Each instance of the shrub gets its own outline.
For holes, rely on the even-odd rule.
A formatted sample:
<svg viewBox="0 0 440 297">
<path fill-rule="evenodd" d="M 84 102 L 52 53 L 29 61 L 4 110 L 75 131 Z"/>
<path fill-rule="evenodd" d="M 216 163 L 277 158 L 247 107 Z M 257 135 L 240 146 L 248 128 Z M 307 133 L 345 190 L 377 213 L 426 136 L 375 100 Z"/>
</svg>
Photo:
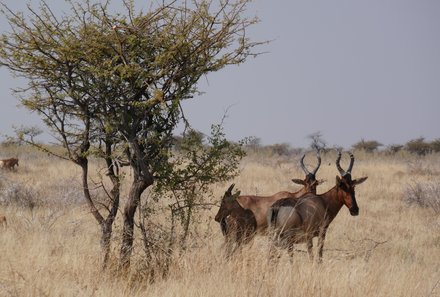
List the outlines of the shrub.
<svg viewBox="0 0 440 297">
<path fill-rule="evenodd" d="M 19 183 L 7 182 L 3 181 L 1 185 L 0 192 L 0 204 L 7 206 L 14 205 L 20 207 L 32 209 L 37 206 L 41 206 L 42 202 L 38 193 L 35 189 L 25 186 Z"/>
<path fill-rule="evenodd" d="M 419 138 L 415 139 L 414 139 L 407 142 L 405 146 L 405 149 L 410 152 L 419 155 L 424 155 L 428 154 L 431 150 L 431 145 L 428 143 L 424 141 L 426 140 L 422 137 Z"/>
<path fill-rule="evenodd" d="M 403 200 L 409 205 L 414 205 L 419 207 L 432 209 L 436 214 L 440 214 L 440 186 L 438 183 L 430 182 L 416 182 L 407 186 L 404 193 Z"/>
<path fill-rule="evenodd" d="M 352 144 L 353 149 L 358 150 L 363 150 L 370 153 L 378 150 L 379 147 L 383 145 L 377 141 L 374 140 L 366 141 L 363 139 L 353 145 Z"/>
<path fill-rule="evenodd" d="M 291 154 L 290 145 L 286 143 L 278 143 L 267 147 L 274 154 L 281 156 L 290 156 Z"/>
<path fill-rule="evenodd" d="M 394 154 L 398 153 L 400 151 L 404 148 L 404 146 L 399 144 L 390 144 L 392 145 L 388 145 L 386 149 L 386 153 L 391 155 Z"/>
<path fill-rule="evenodd" d="M 430 143 L 431 149 L 434 152 L 440 152 L 440 138 L 438 138 L 434 140 Z"/>
</svg>

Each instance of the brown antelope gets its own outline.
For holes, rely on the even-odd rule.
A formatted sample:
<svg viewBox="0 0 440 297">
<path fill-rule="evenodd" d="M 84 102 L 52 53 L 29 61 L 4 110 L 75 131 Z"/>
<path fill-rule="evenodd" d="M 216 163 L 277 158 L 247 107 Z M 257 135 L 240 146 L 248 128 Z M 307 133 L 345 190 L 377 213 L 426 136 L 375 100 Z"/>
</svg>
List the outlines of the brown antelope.
<svg viewBox="0 0 440 297">
<path fill-rule="evenodd" d="M 320 195 L 310 193 L 303 196 L 299 199 L 288 198 L 277 201 L 270 209 L 267 215 L 267 219 L 271 231 L 274 231 L 274 238 L 275 244 L 285 247 L 292 253 L 294 244 L 306 242 L 309 256 L 312 260 L 313 237 L 318 237 L 318 247 L 319 261 L 322 260 L 324 242 L 327 230 L 330 224 L 344 204 L 348 208 L 352 216 L 358 216 L 359 210 L 355 195 L 355 186 L 364 182 L 368 177 L 363 177 L 352 181 L 351 172 L 354 162 L 354 156 L 350 152 L 350 163 L 346 172 L 340 166 L 341 153 L 339 151 L 336 162 L 336 166 L 342 177 L 336 176 L 336 185 L 327 192 Z"/>
<path fill-rule="evenodd" d="M 0 215 L 0 226 L 4 228 L 8 227 L 7 226 L 7 220 L 5 216 L 4 215 Z"/>
<path fill-rule="evenodd" d="M 0 160 L 0 168 L 5 168 L 11 170 L 15 169 L 15 166 L 19 167 L 18 161 L 20 161 L 16 158 L 9 158 L 11 159 L 6 159 Z"/>
<path fill-rule="evenodd" d="M 321 156 L 317 154 L 318 164 L 314 170 L 310 173 L 305 167 L 303 162 L 305 155 L 301 158 L 300 163 L 301 167 L 306 175 L 305 180 L 296 179 L 292 179 L 293 182 L 303 185 L 302 189 L 296 192 L 286 192 L 288 191 L 279 192 L 271 196 L 240 196 L 237 193 L 233 195 L 227 191 L 223 197 L 220 208 L 215 218 L 216 221 L 220 223 L 224 235 L 226 230 L 238 230 L 236 235 L 230 235 L 225 239 L 228 240 L 235 238 L 238 245 L 248 242 L 252 239 L 256 232 L 264 233 L 267 228 L 267 211 L 273 203 L 280 199 L 288 197 L 294 198 L 299 197 L 309 192 L 316 193 L 316 187 L 320 182 L 316 180 L 316 175 L 321 163 Z M 251 233 L 243 232 L 240 230 L 253 230 Z M 235 227 L 244 224 L 250 224 L 246 226 Z M 246 241 L 240 236 L 246 235 Z M 256 224 L 254 228 L 254 219 Z M 250 217 L 252 213 L 252 220 Z"/>
<path fill-rule="evenodd" d="M 220 209 L 215 218 L 216 221 L 220 222 L 221 229 L 224 236 L 225 236 L 226 252 L 227 257 L 230 257 L 239 246 L 248 242 L 252 239 L 257 227 L 257 223 L 254 214 L 249 210 L 244 208 L 236 201 L 240 194 L 240 190 L 233 194 L 232 193 L 232 189 L 234 188 L 234 184 L 232 184 L 225 193 L 222 199 Z"/>
</svg>

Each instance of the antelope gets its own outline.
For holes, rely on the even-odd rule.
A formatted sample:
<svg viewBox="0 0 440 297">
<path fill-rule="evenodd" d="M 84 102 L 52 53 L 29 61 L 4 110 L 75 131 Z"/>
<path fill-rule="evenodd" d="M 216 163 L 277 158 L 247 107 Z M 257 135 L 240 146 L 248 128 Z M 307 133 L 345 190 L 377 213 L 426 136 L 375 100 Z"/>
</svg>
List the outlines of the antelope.
<svg viewBox="0 0 440 297">
<path fill-rule="evenodd" d="M 222 232 L 225 237 L 226 250 L 226 254 L 228 258 L 232 255 L 235 250 L 243 244 L 247 243 L 252 239 L 257 227 L 257 223 L 254 215 L 252 211 L 244 208 L 236 201 L 240 194 L 240 190 L 233 194 L 232 195 L 232 190 L 236 184 L 232 184 L 225 193 L 222 199 L 220 209 L 215 219 L 216 221 L 220 222 Z"/>
<path fill-rule="evenodd" d="M 6 159 L 0 160 L 0 168 L 5 168 L 11 170 L 15 169 L 15 166 L 19 167 L 18 161 L 20 161 L 16 158 L 9 158 L 11 159 Z"/>
<path fill-rule="evenodd" d="M 339 151 L 336 161 L 336 166 L 341 176 L 336 176 L 336 185 L 331 189 L 325 193 L 318 195 L 314 193 L 310 193 L 303 196 L 299 199 L 288 198 L 277 201 L 268 211 L 267 218 L 270 230 L 274 232 L 274 243 L 279 246 L 286 247 L 292 256 L 294 244 L 303 243 L 307 243 L 307 249 L 310 259 L 313 260 L 313 238 L 318 236 L 318 247 L 319 263 L 322 259 L 324 242 L 327 230 L 330 224 L 337 215 L 344 204 L 348 208 L 351 215 L 356 217 L 359 213 L 359 208 L 356 201 L 355 192 L 355 186 L 364 182 L 369 177 L 363 177 L 358 179 L 352 180 L 351 173 L 354 162 L 354 156 L 350 151 L 350 163 L 348 168 L 345 172 L 340 165 L 341 155 Z"/>
<path fill-rule="evenodd" d="M 220 208 L 214 219 L 220 224 L 227 241 L 234 237 L 238 246 L 251 240 L 256 233 L 264 233 L 267 228 L 267 211 L 274 202 L 280 199 L 288 197 L 292 198 L 296 198 L 310 192 L 316 194 L 316 188 L 320 181 L 316 180 L 316 175 L 321 163 L 321 156 L 317 153 L 318 163 L 315 169 L 311 172 L 308 171 L 303 162 L 305 155 L 303 155 L 300 161 L 300 165 L 306 175 L 305 180 L 297 179 L 291 179 L 295 183 L 303 185 L 303 188 L 296 192 L 289 192 L 285 191 L 279 192 L 271 196 L 240 196 L 239 192 L 233 195 L 229 192 L 233 187 L 227 190 L 222 199 Z M 239 230 L 237 231 L 229 231 L 237 234 L 226 236 L 227 230 Z M 252 230 L 252 232 L 244 232 L 240 230 Z M 246 235 L 246 241 L 241 237 Z"/>
<path fill-rule="evenodd" d="M 0 215 L 0 226 L 3 226 L 1 227 L 6 228 L 7 226 L 7 221 L 5 216 L 4 215 Z"/>
</svg>

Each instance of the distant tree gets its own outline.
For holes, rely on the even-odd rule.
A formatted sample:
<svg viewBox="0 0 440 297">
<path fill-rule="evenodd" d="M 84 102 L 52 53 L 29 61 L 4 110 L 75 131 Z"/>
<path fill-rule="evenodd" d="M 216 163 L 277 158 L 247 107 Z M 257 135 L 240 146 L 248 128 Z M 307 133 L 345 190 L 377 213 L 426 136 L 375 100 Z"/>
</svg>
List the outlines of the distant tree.
<svg viewBox="0 0 440 297">
<path fill-rule="evenodd" d="M 430 144 L 425 141 L 424 136 L 419 138 L 408 141 L 405 145 L 405 149 L 410 152 L 419 155 L 425 155 L 431 152 L 432 148 Z"/>
<path fill-rule="evenodd" d="M 185 140 L 188 139 L 193 139 L 193 142 L 197 142 L 199 144 L 197 145 L 202 145 L 204 140 L 205 136 L 202 132 L 190 128 L 181 135 L 173 136 L 173 145 L 176 150 L 181 150 Z"/>
<path fill-rule="evenodd" d="M 11 32 L 0 37 L 0 64 L 28 81 L 28 87 L 18 90 L 23 106 L 39 114 L 66 150 L 66 154 L 59 157 L 71 160 L 82 168 L 84 194 L 92 213 L 103 229 L 110 228 L 119 207 L 120 179 L 119 168 L 124 165 L 130 166 L 133 173 L 132 181 L 123 210 L 122 242 L 120 252 L 120 266 L 129 267 L 134 238 L 135 214 L 139 206 L 142 193 L 157 180 L 167 176 L 174 167 L 170 165 L 170 151 L 173 146 L 173 131 L 184 118 L 181 102 L 198 94 L 197 83 L 201 77 L 230 65 L 238 65 L 259 54 L 253 51 L 262 42 L 254 42 L 248 37 L 247 29 L 256 23 L 258 19 L 246 17 L 247 0 L 224 1 L 200 0 L 167 3 L 163 1 L 154 2 L 149 12 L 135 12 L 133 0 L 124 0 L 125 13 L 112 14 L 109 1 L 86 0 L 82 1 L 67 1 L 71 6 L 71 13 L 58 17 L 43 0 L 38 11 L 28 6 L 27 13 L 15 13 L 4 4 L 2 11 L 12 28 Z M 104 158 L 107 165 L 107 174 L 111 179 L 113 184 L 107 220 L 102 214 L 89 193 L 88 180 L 88 159 L 91 154 Z"/>
<path fill-rule="evenodd" d="M 327 147 L 327 144 L 322 135 L 321 131 L 317 131 L 317 132 L 311 134 L 306 137 L 310 140 L 310 148 L 316 151 L 325 151 Z"/>
<path fill-rule="evenodd" d="M 287 143 L 278 143 L 268 146 L 268 148 L 271 152 L 280 156 L 289 156 L 291 151 L 290 145 Z"/>
<path fill-rule="evenodd" d="M 23 127 L 15 128 L 16 133 L 20 134 L 18 135 L 24 134 L 22 135 L 27 135 L 30 139 L 30 140 L 34 142 L 36 137 L 42 134 L 43 132 L 43 131 L 40 127 L 34 126 L 21 126 Z"/>
<path fill-rule="evenodd" d="M 386 149 L 386 153 L 389 154 L 395 154 L 400 151 L 404 148 L 404 146 L 399 144 L 390 144 L 392 145 L 388 145 Z"/>
<path fill-rule="evenodd" d="M 440 152 L 440 138 L 438 138 L 434 140 L 430 143 L 431 148 L 433 152 Z"/>
<path fill-rule="evenodd" d="M 262 144 L 261 138 L 260 138 L 253 136 L 249 136 L 251 137 L 247 137 L 245 141 L 246 141 L 245 147 L 252 150 L 257 151 L 255 150 L 261 149 L 262 145 L 261 142 Z"/>
<path fill-rule="evenodd" d="M 352 145 L 352 148 L 355 150 L 363 150 L 370 153 L 378 150 L 379 147 L 383 145 L 377 141 L 374 140 L 366 141 L 363 139 L 362 140 Z"/>
</svg>

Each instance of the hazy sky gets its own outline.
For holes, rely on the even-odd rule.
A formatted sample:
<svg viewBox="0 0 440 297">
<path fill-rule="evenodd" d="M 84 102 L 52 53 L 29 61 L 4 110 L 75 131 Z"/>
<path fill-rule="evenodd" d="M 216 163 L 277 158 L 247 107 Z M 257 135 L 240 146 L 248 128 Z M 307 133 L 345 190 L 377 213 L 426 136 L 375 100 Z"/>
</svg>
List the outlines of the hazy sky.
<svg viewBox="0 0 440 297">
<path fill-rule="evenodd" d="M 249 34 L 255 40 L 274 40 L 260 50 L 269 52 L 239 66 L 233 66 L 209 75 L 200 82 L 200 89 L 206 93 L 184 104 L 186 115 L 196 129 L 209 134 L 211 123 L 219 122 L 225 110 L 230 106 L 225 125 L 227 137 L 236 140 L 249 136 L 257 136 L 266 144 L 287 142 L 295 146 L 308 147 L 307 135 L 320 130 L 328 144 L 348 147 L 361 139 L 376 140 L 384 144 L 403 143 L 411 139 L 423 136 L 429 140 L 440 137 L 440 0 L 373 0 L 363 1 L 345 0 L 300 1 L 258 0 L 250 4 L 249 11 L 254 12 L 261 20 Z M 12 134 L 11 125 L 40 125 L 37 115 L 31 115 L 23 108 L 17 108 L 18 100 L 11 95 L 10 87 L 25 83 L 11 77 L 7 70 L 0 68 L 0 88 L 2 104 L 0 110 L 0 133 Z M 13 9 L 23 9 L 24 5 L 16 1 L 2 0 Z M 64 1 L 46 1 L 57 9 L 65 9 Z M 0 26 L 2 32 L 9 29 L 2 16 Z M 141 8 L 143 1 L 137 1 Z"/>
</svg>

